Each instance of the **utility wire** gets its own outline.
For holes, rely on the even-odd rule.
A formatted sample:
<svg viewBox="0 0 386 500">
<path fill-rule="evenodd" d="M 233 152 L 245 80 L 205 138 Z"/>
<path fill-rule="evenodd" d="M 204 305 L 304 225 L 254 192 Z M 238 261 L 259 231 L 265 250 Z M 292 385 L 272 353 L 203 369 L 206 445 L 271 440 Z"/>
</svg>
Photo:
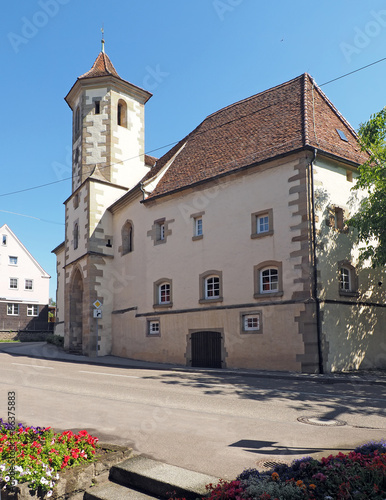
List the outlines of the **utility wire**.
<svg viewBox="0 0 386 500">
<path fill-rule="evenodd" d="M 74 177 L 72 176 L 60 180 L 27 188 L 20 190 L 0 194 L 0 197 L 8 196 L 22 193 L 28 191 L 42 188 L 70 180 Z M 320 87 L 325 86 L 339 80 L 377 64 L 386 60 L 386 57 L 376 61 L 345 74 L 323 83 L 317 86 Z M 197 135 L 203 134 L 215 129 L 250 116 L 270 107 L 277 105 L 279 103 L 274 103 L 265 107 L 234 119 L 205 130 L 201 132 L 196 132 Z M 140 157 L 175 145 L 182 141 L 180 140 L 168 144 L 154 149 L 146 153 L 129 158 L 100 168 L 101 169 L 108 168 Z"/>
<path fill-rule="evenodd" d="M 4 210 L 0 210 L 0 212 L 24 217 L 33 219 L 38 221 L 55 224 L 58 225 L 66 225 L 63 223 L 61 223 L 44 219 L 39 218 L 34 216 L 23 214 L 18 213 Z"/>
</svg>

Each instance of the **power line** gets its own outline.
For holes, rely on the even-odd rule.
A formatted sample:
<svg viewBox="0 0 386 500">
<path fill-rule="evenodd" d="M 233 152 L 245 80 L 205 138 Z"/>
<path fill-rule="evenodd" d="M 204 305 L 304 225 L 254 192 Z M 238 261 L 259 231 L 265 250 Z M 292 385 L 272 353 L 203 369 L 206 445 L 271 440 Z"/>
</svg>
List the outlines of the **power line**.
<svg viewBox="0 0 386 500">
<path fill-rule="evenodd" d="M 55 224 L 58 225 L 66 225 L 63 223 L 61 223 L 44 219 L 39 218 L 34 216 L 23 214 L 18 213 L 4 210 L 0 210 L 0 212 L 6 213 L 10 214 L 24 217 L 33 219 L 38 221 Z"/>
<path fill-rule="evenodd" d="M 0 194 L 0 197 L 8 196 L 42 188 L 70 180 L 74 177 L 72 176 L 60 180 L 31 187 L 11 192 Z M 377 64 L 386 60 L 386 57 L 385 57 L 347 73 L 323 83 L 317 86 L 320 87 L 325 86 L 339 80 Z M 182 140 L 179 140 L 151 150 L 146 153 L 129 158 L 100 168 L 101 169 L 108 168 L 140 157 L 178 144 Z M 276 102 L 265 107 L 229 121 L 208 129 L 204 131 L 195 133 L 198 135 L 206 133 L 210 131 L 228 124 L 245 118 L 277 104 Z M 81 174 L 75 174 L 80 178 Z"/>
</svg>

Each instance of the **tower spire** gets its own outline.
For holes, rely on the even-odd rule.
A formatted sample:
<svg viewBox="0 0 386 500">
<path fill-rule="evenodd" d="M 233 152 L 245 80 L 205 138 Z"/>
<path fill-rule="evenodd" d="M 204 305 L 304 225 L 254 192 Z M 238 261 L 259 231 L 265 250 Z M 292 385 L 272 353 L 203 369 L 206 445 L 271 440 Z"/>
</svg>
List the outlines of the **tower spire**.
<svg viewBox="0 0 386 500">
<path fill-rule="evenodd" d="M 102 53 L 105 53 L 105 47 L 104 32 L 104 28 L 102 24 L 101 33 L 102 31 L 101 49 Z"/>
</svg>

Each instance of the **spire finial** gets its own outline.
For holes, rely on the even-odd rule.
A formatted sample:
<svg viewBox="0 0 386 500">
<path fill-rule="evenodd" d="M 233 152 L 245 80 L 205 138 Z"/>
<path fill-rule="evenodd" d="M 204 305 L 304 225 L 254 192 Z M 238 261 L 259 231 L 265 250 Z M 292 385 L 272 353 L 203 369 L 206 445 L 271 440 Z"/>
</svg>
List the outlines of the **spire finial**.
<svg viewBox="0 0 386 500">
<path fill-rule="evenodd" d="M 105 47 L 104 32 L 104 27 L 103 24 L 101 30 L 102 34 L 102 38 L 101 43 L 102 45 L 101 50 L 103 54 L 105 52 L 105 48 L 104 45 Z"/>
</svg>

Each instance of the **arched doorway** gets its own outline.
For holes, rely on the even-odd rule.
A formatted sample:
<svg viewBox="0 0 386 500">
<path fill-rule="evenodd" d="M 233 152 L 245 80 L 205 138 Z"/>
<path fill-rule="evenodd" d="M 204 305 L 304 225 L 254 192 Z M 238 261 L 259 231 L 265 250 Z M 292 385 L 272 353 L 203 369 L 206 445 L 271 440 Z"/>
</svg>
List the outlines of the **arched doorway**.
<svg viewBox="0 0 386 500">
<path fill-rule="evenodd" d="M 70 337 L 69 348 L 71 352 L 75 352 L 82 353 L 83 315 L 83 279 L 80 271 L 78 268 L 73 275 L 70 292 Z"/>
<path fill-rule="evenodd" d="M 222 368 L 221 349 L 221 333 L 217 331 L 199 331 L 191 334 L 191 366 L 195 367 L 218 368 Z"/>
</svg>

